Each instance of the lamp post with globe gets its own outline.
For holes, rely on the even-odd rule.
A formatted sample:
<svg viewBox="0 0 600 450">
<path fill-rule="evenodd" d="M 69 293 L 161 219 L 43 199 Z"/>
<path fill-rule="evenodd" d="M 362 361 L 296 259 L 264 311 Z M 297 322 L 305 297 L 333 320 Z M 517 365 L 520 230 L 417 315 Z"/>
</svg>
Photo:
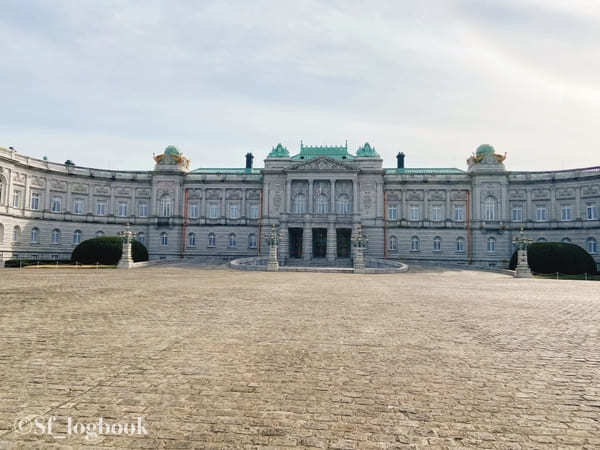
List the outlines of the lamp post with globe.
<svg viewBox="0 0 600 450">
<path fill-rule="evenodd" d="M 279 237 L 279 233 L 276 227 L 273 223 L 271 232 L 267 240 L 269 247 L 269 256 L 267 266 L 267 271 L 279 271 L 279 266 L 277 257 L 278 249 Z"/>
<path fill-rule="evenodd" d="M 122 240 L 122 254 L 120 259 L 117 265 L 117 268 L 122 268 L 129 269 L 134 267 L 134 263 L 132 255 L 132 250 L 131 248 L 133 240 L 138 233 L 129 230 L 129 224 L 127 224 L 126 230 L 118 232 Z"/>
<path fill-rule="evenodd" d="M 354 250 L 353 265 L 355 273 L 365 273 L 364 252 L 368 243 L 368 235 L 363 233 L 360 223 L 355 234 L 351 239 Z"/>
<path fill-rule="evenodd" d="M 533 276 L 530 268 L 528 264 L 527 248 L 533 241 L 533 239 L 525 237 L 524 234 L 523 228 L 522 226 L 519 235 L 514 238 L 513 242 L 517 247 L 517 263 L 514 276 L 517 278 L 530 278 Z"/>
</svg>

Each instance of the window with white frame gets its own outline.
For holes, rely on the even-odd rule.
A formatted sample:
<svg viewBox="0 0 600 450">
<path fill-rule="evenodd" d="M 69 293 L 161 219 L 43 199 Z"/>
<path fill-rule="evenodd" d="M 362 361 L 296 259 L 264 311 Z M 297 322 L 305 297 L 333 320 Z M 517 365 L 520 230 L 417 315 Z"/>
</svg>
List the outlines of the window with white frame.
<svg viewBox="0 0 600 450">
<path fill-rule="evenodd" d="M 338 198 L 337 203 L 337 214 L 343 215 L 347 215 L 351 213 L 351 205 L 349 197 L 345 194 L 341 194 Z"/>
<path fill-rule="evenodd" d="M 461 237 L 458 237 L 456 241 L 456 252 L 459 253 L 464 253 L 465 251 L 465 239 Z"/>
<path fill-rule="evenodd" d="M 194 219 L 199 217 L 200 207 L 199 203 L 195 202 L 194 202 L 189 205 L 189 214 L 190 218 L 194 218 Z"/>
<path fill-rule="evenodd" d="M 104 236 L 104 232 L 102 231 L 97 231 L 95 235 L 97 237 L 102 237 Z"/>
<path fill-rule="evenodd" d="M 171 217 L 172 213 L 172 202 L 170 197 L 168 196 L 163 196 L 160 201 L 159 210 L 161 218 L 162 217 Z"/>
<path fill-rule="evenodd" d="M 55 213 L 57 213 L 61 212 L 62 208 L 62 201 L 61 197 L 53 197 L 51 201 L 51 211 Z"/>
<path fill-rule="evenodd" d="M 51 243 L 54 244 L 59 244 L 60 242 L 61 233 L 60 230 L 56 229 L 53 229 L 51 235 Z"/>
<path fill-rule="evenodd" d="M 21 237 L 21 230 L 19 226 L 15 226 L 13 229 L 13 242 L 19 242 Z"/>
<path fill-rule="evenodd" d="M 251 248 L 256 248 L 257 246 L 257 241 L 256 234 L 252 233 L 250 233 L 248 237 L 248 247 Z"/>
<path fill-rule="evenodd" d="M 229 248 L 235 248 L 236 246 L 236 236 L 234 233 L 230 233 L 232 234 L 229 234 L 229 238 L 228 245 Z"/>
<path fill-rule="evenodd" d="M 512 209 L 511 213 L 511 217 L 513 222 L 522 222 L 523 220 L 523 210 L 522 206 L 514 206 Z"/>
<path fill-rule="evenodd" d="M 328 198 L 325 194 L 321 194 L 319 195 L 318 195 L 316 200 L 317 208 L 317 214 L 326 214 L 328 213 L 328 209 L 329 203 Z"/>
<path fill-rule="evenodd" d="M 122 217 L 126 217 L 127 215 L 127 206 L 128 206 L 126 202 L 119 202 L 118 205 L 118 216 Z"/>
<path fill-rule="evenodd" d="M 145 244 L 145 234 L 143 232 L 139 232 L 136 238 L 140 243 Z"/>
<path fill-rule="evenodd" d="M 441 252 L 441 237 L 437 236 L 433 238 L 433 251 L 439 252 L 440 250 Z"/>
<path fill-rule="evenodd" d="M 77 215 L 79 215 L 83 214 L 84 204 L 84 203 L 83 199 L 74 199 L 73 202 L 73 213 Z"/>
<path fill-rule="evenodd" d="M 394 251 L 398 250 L 398 240 L 396 236 L 391 236 L 389 242 L 389 250 Z"/>
<path fill-rule="evenodd" d="M 196 245 L 196 235 L 194 232 L 190 232 L 188 235 L 188 246 L 191 247 L 195 247 Z"/>
<path fill-rule="evenodd" d="M 488 196 L 485 201 L 484 204 L 484 220 L 489 221 L 495 221 L 496 219 L 496 215 L 497 203 L 496 199 L 492 196 Z"/>
<path fill-rule="evenodd" d="M 96 215 L 100 216 L 104 216 L 105 215 L 106 207 L 106 202 L 104 201 L 98 201 L 96 204 Z"/>
<path fill-rule="evenodd" d="M 397 220 L 398 216 L 398 210 L 396 205 L 389 205 L 388 208 L 388 220 L 393 221 Z"/>
<path fill-rule="evenodd" d="M 167 246 L 168 244 L 168 235 L 166 232 L 162 232 L 160 236 L 160 240 L 161 246 Z"/>
<path fill-rule="evenodd" d="M 442 210 L 441 206 L 432 206 L 431 211 L 431 220 L 434 221 L 441 221 L 442 219 Z"/>
<path fill-rule="evenodd" d="M 488 253 L 495 253 L 496 251 L 496 239 L 492 237 L 489 237 L 487 241 L 487 249 Z"/>
<path fill-rule="evenodd" d="M 411 251 L 419 251 L 420 249 L 420 241 L 418 237 L 417 236 L 413 236 L 411 239 Z"/>
<path fill-rule="evenodd" d="M 293 213 L 296 214 L 304 214 L 306 210 L 306 198 L 304 194 L 299 193 L 294 197 L 293 202 Z"/>
<path fill-rule="evenodd" d="M 419 221 L 420 219 L 420 206 L 411 205 L 409 209 L 409 219 L 412 221 Z"/>
<path fill-rule="evenodd" d="M 455 206 L 454 211 L 454 220 L 458 222 L 464 222 L 465 220 L 465 210 L 463 206 Z"/>
<path fill-rule="evenodd" d="M 31 231 L 31 243 L 39 243 L 39 235 L 40 233 L 38 228 L 37 227 L 33 227 Z"/>
<path fill-rule="evenodd" d="M 251 204 L 249 208 L 249 218 L 252 219 L 257 219 L 259 215 L 259 208 L 258 204 Z"/>
<path fill-rule="evenodd" d="M 564 221 L 571 221 L 572 219 L 572 207 L 569 205 L 562 205 L 561 208 L 561 220 Z"/>
<path fill-rule="evenodd" d="M 32 192 L 31 194 L 30 205 L 30 209 L 33 210 L 39 210 L 40 196 L 40 194 L 36 192 Z"/>
<path fill-rule="evenodd" d="M 540 222 L 543 221 L 547 221 L 547 208 L 544 206 L 537 206 L 536 209 L 536 221 Z"/>
<path fill-rule="evenodd" d="M 79 230 L 75 230 L 73 236 L 73 244 L 75 244 L 76 245 L 81 243 L 82 232 Z"/>
<path fill-rule="evenodd" d="M 138 216 L 141 217 L 147 217 L 148 215 L 148 204 L 145 202 L 140 202 L 138 205 Z"/>
<path fill-rule="evenodd" d="M 234 219 L 240 218 L 239 217 L 239 204 L 235 203 L 233 203 L 229 205 L 229 218 Z"/>
<path fill-rule="evenodd" d="M 597 241 L 595 238 L 591 237 L 587 239 L 586 244 L 588 253 L 592 254 L 596 254 L 598 251 L 598 246 Z"/>
<path fill-rule="evenodd" d="M 598 218 L 597 209 L 596 205 L 594 204 L 587 204 L 586 207 L 586 216 L 588 220 L 595 220 Z"/>
<path fill-rule="evenodd" d="M 19 208 L 21 204 L 21 191 L 19 190 L 15 190 L 13 193 L 13 201 L 12 206 L 15 208 Z"/>
<path fill-rule="evenodd" d="M 219 217 L 219 205 L 216 203 L 210 203 L 209 206 L 209 218 L 214 219 Z"/>
<path fill-rule="evenodd" d="M 212 233 L 212 232 L 208 234 L 208 247 L 215 247 L 216 245 L 216 237 L 215 233 Z"/>
</svg>

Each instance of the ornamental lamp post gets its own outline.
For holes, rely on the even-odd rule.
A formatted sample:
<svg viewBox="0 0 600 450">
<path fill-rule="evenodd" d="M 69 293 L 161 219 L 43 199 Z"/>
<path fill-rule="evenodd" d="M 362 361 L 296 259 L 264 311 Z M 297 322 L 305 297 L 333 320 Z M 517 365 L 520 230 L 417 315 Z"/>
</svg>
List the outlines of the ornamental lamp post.
<svg viewBox="0 0 600 450">
<path fill-rule="evenodd" d="M 530 268 L 528 263 L 527 250 L 528 246 L 533 242 L 533 239 L 525 237 L 523 227 L 521 227 L 520 232 L 518 236 L 514 237 L 513 244 L 517 246 L 517 265 L 515 269 L 514 277 L 519 278 L 530 278 L 533 276 Z"/>
<path fill-rule="evenodd" d="M 360 223 L 355 234 L 351 239 L 352 245 L 355 248 L 353 260 L 354 273 L 365 273 L 364 251 L 367 247 L 368 241 L 368 235 L 363 233 Z"/>
<path fill-rule="evenodd" d="M 118 233 L 122 240 L 122 253 L 121 258 L 117 264 L 117 268 L 122 269 L 129 269 L 134 267 L 134 262 L 132 256 L 132 251 L 131 246 L 133 240 L 138 233 L 129 230 L 129 223 L 126 224 L 126 230 L 122 231 Z"/>
<path fill-rule="evenodd" d="M 275 224 L 272 224 L 271 232 L 267 240 L 269 247 L 269 254 L 267 266 L 267 271 L 279 271 L 279 266 L 277 257 L 279 240 L 279 233 L 276 228 Z"/>
</svg>

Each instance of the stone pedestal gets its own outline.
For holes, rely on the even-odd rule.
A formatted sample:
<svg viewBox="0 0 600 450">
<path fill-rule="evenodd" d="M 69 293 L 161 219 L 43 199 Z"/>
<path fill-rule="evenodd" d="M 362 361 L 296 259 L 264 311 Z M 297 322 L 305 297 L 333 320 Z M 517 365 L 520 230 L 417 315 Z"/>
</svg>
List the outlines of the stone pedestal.
<svg viewBox="0 0 600 450">
<path fill-rule="evenodd" d="M 269 257 L 267 265 L 267 271 L 278 271 L 279 267 L 277 256 L 278 249 L 277 245 L 270 245 L 269 250 Z"/>
<path fill-rule="evenodd" d="M 362 248 L 356 247 L 353 259 L 353 263 L 354 273 L 365 273 L 364 253 L 364 249 Z"/>
<path fill-rule="evenodd" d="M 117 268 L 122 269 L 130 269 L 134 267 L 134 262 L 132 257 L 131 242 L 128 238 L 123 240 L 122 255 L 117 265 Z"/>
<path fill-rule="evenodd" d="M 519 249 L 517 252 L 517 260 L 518 262 L 515 271 L 514 277 L 519 278 L 530 278 L 533 276 L 528 264 L 527 255 L 527 250 L 523 249 Z"/>
</svg>

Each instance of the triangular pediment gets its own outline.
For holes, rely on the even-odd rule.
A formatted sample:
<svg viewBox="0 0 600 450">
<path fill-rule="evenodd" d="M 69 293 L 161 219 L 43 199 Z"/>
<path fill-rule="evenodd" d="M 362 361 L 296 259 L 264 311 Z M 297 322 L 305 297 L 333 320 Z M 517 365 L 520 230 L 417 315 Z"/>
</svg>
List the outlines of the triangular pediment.
<svg viewBox="0 0 600 450">
<path fill-rule="evenodd" d="M 354 168 L 341 162 L 329 157 L 317 157 L 307 161 L 301 162 L 289 168 L 289 170 L 308 171 L 338 171 L 342 170 L 347 171 L 351 171 L 355 170 Z"/>
</svg>

